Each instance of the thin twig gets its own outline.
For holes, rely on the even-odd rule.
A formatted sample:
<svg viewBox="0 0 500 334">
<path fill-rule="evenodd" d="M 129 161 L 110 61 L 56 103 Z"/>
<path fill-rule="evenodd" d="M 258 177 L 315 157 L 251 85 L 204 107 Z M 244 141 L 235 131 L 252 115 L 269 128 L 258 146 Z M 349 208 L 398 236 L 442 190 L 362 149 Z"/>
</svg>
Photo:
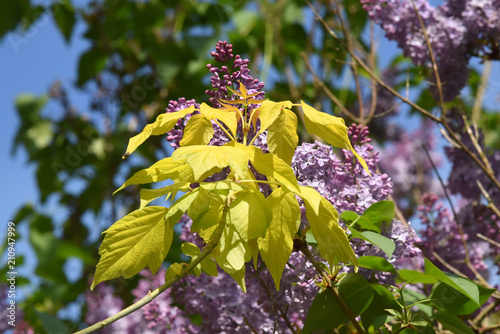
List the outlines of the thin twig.
<svg viewBox="0 0 500 334">
<path fill-rule="evenodd" d="M 350 320 L 358 332 L 360 334 L 366 334 L 356 319 L 355 315 L 354 315 L 349 307 L 344 300 L 340 295 L 336 287 L 332 283 L 328 274 L 324 271 L 316 260 L 311 253 L 306 244 L 299 249 L 305 256 L 313 265 L 316 270 L 323 278 L 327 285 L 327 289 L 330 290 L 337 301 L 340 305 L 345 314 Z"/>
<path fill-rule="evenodd" d="M 375 80 L 370 76 L 371 90 L 371 104 L 369 113 L 366 119 L 363 120 L 365 125 L 370 122 L 370 120 L 374 117 L 376 109 L 378 96 L 377 93 L 377 85 Z M 368 64 L 372 71 L 375 71 L 375 61 L 376 47 L 374 41 L 374 23 L 370 20 L 370 51 L 368 59 L 369 63 Z M 389 109 L 393 109 L 392 107 Z"/>
<path fill-rule="evenodd" d="M 436 60 L 429 37 L 427 33 L 425 25 L 419 12 L 414 1 L 412 0 L 412 4 L 415 11 L 423 32 L 424 36 L 429 52 L 432 64 L 433 71 L 436 79 L 436 83 L 439 95 L 440 105 L 442 111 L 441 115 L 441 119 L 444 119 L 445 113 L 445 106 L 442 88 L 442 83 L 440 77 Z"/>
<path fill-rule="evenodd" d="M 449 195 L 446 187 L 443 180 L 440 175 L 426 147 L 422 143 L 422 147 L 443 189 L 445 195 L 452 210 L 453 215 L 458 231 L 459 232 L 464 249 L 465 263 L 468 267 L 474 274 L 481 284 L 489 287 L 488 283 L 471 263 L 469 253 L 469 248 L 464 233 L 453 204 Z"/>
<path fill-rule="evenodd" d="M 325 93 L 340 110 L 341 112 L 345 114 L 350 118 L 357 123 L 359 123 L 362 121 L 360 119 L 347 110 L 340 100 L 336 97 L 319 77 L 312 66 L 308 57 L 303 51 L 300 54 L 309 70 L 313 76 L 318 85 L 322 88 Z"/>
<path fill-rule="evenodd" d="M 298 334 L 293 326 L 293 325 L 288 318 L 285 311 L 283 311 L 276 300 L 274 296 L 269 289 L 262 279 L 262 278 L 257 275 L 253 276 L 261 286 L 265 289 L 271 300 L 273 304 L 280 313 L 281 316 L 287 325 L 290 330 L 291 330 L 293 334 Z"/>
<path fill-rule="evenodd" d="M 476 180 L 476 182 L 481 191 L 485 197 L 487 199 L 488 203 L 487 207 L 491 209 L 497 216 L 498 217 L 500 217 L 500 210 L 493 202 L 490 195 L 489 194 L 485 189 L 482 184 L 479 180 Z"/>
<path fill-rule="evenodd" d="M 435 258 L 443 265 L 449 270 L 458 276 L 466 278 L 469 278 L 464 274 L 462 273 L 458 270 L 448 263 L 434 251 L 432 253 Z"/>
<path fill-rule="evenodd" d="M 490 238 L 487 237 L 480 233 L 477 233 L 476 236 L 490 243 L 495 246 L 500 248 L 500 243 L 499 243 L 495 241 Z"/>
<path fill-rule="evenodd" d="M 404 102 L 413 108 L 434 121 L 442 125 L 449 134 L 451 139 L 457 143 L 462 150 L 466 152 L 483 171 L 500 191 L 500 181 L 496 179 L 494 174 L 490 173 L 486 167 L 478 158 L 475 154 L 471 152 L 461 140 L 457 136 L 450 127 L 447 122 L 431 113 L 420 106 L 414 103 L 400 94 L 378 77 L 353 51 L 351 55 L 358 63 L 379 85 Z M 337 35 L 328 25 L 319 14 L 315 8 L 310 4 L 309 0 L 305 0 L 305 1 L 314 13 L 316 19 L 320 21 L 328 33 L 341 44 L 344 44 Z"/>
<path fill-rule="evenodd" d="M 92 333 L 103 328 L 141 308 L 146 305 L 174 284 L 185 277 L 204 259 L 209 255 L 218 244 L 225 226 L 225 221 L 226 213 L 230 205 L 225 205 L 222 217 L 223 217 L 217 228 L 214 232 L 212 238 L 208 241 L 207 246 L 196 259 L 195 259 L 183 270 L 181 274 L 170 279 L 158 288 L 144 297 L 142 299 L 108 318 L 84 329 L 75 333 L 76 334 L 83 334 Z"/>
<path fill-rule="evenodd" d="M 500 299 L 495 299 L 494 301 L 483 308 L 482 307 L 481 311 L 473 320 L 474 323 L 479 324 L 487 317 L 489 313 L 495 309 L 499 304 L 500 306 Z"/>
<path fill-rule="evenodd" d="M 484 64 L 483 72 L 481 78 L 481 79 L 476 96 L 472 110 L 472 115 L 471 117 L 473 124 L 478 125 L 480 121 L 481 115 L 481 111 L 484 97 L 486 90 L 487 84 L 491 73 L 492 67 L 492 61 L 486 60 Z"/>
</svg>

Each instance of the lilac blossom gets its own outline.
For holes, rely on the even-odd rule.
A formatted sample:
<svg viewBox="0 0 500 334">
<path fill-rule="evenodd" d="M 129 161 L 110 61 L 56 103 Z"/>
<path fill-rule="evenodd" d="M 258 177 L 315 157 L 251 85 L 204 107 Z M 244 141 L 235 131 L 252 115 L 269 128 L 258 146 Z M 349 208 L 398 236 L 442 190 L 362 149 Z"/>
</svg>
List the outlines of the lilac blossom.
<svg viewBox="0 0 500 334">
<path fill-rule="evenodd" d="M 466 274 L 471 277 L 473 274 L 466 264 L 465 259 L 466 255 L 461 234 L 459 228 L 450 211 L 440 202 L 435 194 L 424 194 L 422 197 L 423 204 L 419 207 L 419 217 L 425 228 L 420 232 L 422 237 L 422 249 L 426 257 L 442 269 L 447 270 L 436 258 L 435 252 L 446 262 L 461 272 Z M 483 260 L 484 251 L 482 245 L 476 242 L 469 243 L 469 258 L 472 265 L 480 272 L 487 277 L 488 271 L 488 267 Z M 470 242 L 470 235 L 464 232 L 463 237 L 465 242 Z"/>
<path fill-rule="evenodd" d="M 186 317 L 183 311 L 174 305 L 169 290 L 161 294 L 150 303 L 136 311 L 102 329 L 100 333 L 109 334 L 176 334 L 199 333 L 198 327 L 192 323 L 190 319 Z M 85 296 L 86 304 L 88 309 L 85 319 L 87 323 L 92 324 L 105 319 L 115 314 L 123 309 L 124 303 L 116 294 L 111 285 L 102 283 L 96 287 L 94 292 L 88 291 Z M 144 270 L 139 273 L 140 278 L 137 287 L 131 291 L 135 298 L 134 303 L 146 296 L 148 292 L 157 288 L 164 283 L 164 279 L 166 271 L 162 269 L 155 276 L 148 270 Z"/>
<path fill-rule="evenodd" d="M 406 56 L 411 58 L 414 64 L 431 68 L 431 58 L 421 24 L 416 13 L 421 17 L 436 59 L 439 73 L 443 86 L 443 95 L 446 100 L 450 100 L 457 96 L 462 88 L 466 85 L 468 77 L 467 65 L 471 56 L 478 55 L 491 58 L 496 56 L 493 44 L 492 50 L 486 50 L 485 45 L 489 45 L 490 41 L 498 41 L 500 29 L 500 21 L 499 17 L 500 1 L 496 0 L 448 0 L 444 5 L 436 7 L 431 6 L 427 0 L 402 1 L 398 0 L 362 0 L 363 7 L 368 13 L 369 17 L 380 25 L 385 32 L 388 39 L 396 41 Z M 436 94 L 436 87 L 432 85 L 431 90 Z"/>
<path fill-rule="evenodd" d="M 292 165 L 300 185 L 313 187 L 324 197 L 332 203 L 339 213 L 348 210 L 361 214 L 369 207 L 376 202 L 387 199 L 392 190 L 393 185 L 388 175 L 377 173 L 377 165 L 380 159 L 379 154 L 370 143 L 369 133 L 366 127 L 354 125 L 348 129 L 349 137 L 356 150 L 363 158 L 368 166 L 371 176 L 367 173 L 355 159 L 352 153 L 347 150 L 342 150 L 344 159 L 339 158 L 333 151 L 332 147 L 317 142 L 313 144 L 305 143 L 299 146 L 292 161 Z M 411 227 L 404 226 L 399 220 L 393 220 L 390 226 L 385 226 L 383 234 L 393 239 L 396 244 L 396 250 L 390 261 L 397 263 L 399 259 L 408 257 L 412 258 L 419 254 L 420 250 L 417 246 L 420 241 Z M 385 257 L 384 253 L 377 247 L 359 239 L 352 239 L 351 244 L 357 256 L 373 255 Z M 376 273 L 376 278 L 381 281 L 389 283 L 394 278 L 383 273 Z M 361 271 L 369 277 L 372 273 L 368 271 Z"/>
<path fill-rule="evenodd" d="M 234 56 L 232 46 L 225 41 L 219 41 L 216 46 L 216 51 L 210 53 L 216 62 L 224 64 L 219 68 L 209 63 L 207 67 L 212 74 L 210 79 L 212 86 L 216 90 L 207 90 L 206 92 L 210 97 L 209 102 L 215 107 L 222 107 L 218 100 L 222 99 L 229 100 L 230 98 L 227 87 L 239 89 L 239 83 L 243 84 L 247 90 L 249 94 L 259 93 L 254 99 L 261 99 L 265 96 L 263 90 L 265 84 L 257 79 L 252 78 L 249 73 L 248 65 L 250 61 L 247 59 L 242 59 L 240 55 Z M 231 66 L 231 60 L 233 63 Z"/>
</svg>

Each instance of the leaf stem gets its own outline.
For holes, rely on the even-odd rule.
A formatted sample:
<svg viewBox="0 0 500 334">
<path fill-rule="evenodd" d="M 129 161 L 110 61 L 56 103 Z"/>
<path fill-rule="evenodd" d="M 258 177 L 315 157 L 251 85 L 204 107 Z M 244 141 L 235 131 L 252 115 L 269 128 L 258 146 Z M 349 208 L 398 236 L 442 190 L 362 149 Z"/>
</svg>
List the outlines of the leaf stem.
<svg viewBox="0 0 500 334">
<path fill-rule="evenodd" d="M 309 249 L 307 245 L 300 247 L 300 250 L 305 256 L 311 262 L 318 273 L 320 274 L 327 284 L 327 289 L 329 289 L 332 293 L 335 298 L 340 305 L 346 315 L 350 320 L 358 332 L 360 334 L 366 334 L 356 319 L 356 317 L 351 310 L 344 300 L 340 295 L 336 287 L 332 283 L 330 278 L 327 273 L 323 270 L 318 262 L 314 258 Z"/>
</svg>

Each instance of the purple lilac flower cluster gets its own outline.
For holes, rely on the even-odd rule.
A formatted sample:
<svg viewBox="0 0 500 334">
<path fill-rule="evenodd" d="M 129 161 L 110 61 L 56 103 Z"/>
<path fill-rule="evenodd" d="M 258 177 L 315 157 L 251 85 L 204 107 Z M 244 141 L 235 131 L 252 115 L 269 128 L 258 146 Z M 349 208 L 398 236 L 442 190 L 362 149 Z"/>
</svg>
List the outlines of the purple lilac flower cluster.
<svg viewBox="0 0 500 334">
<path fill-rule="evenodd" d="M 474 55 L 478 55 L 490 58 L 499 56 L 493 45 L 492 50 L 487 50 L 484 45 L 489 45 L 491 41 L 498 41 L 500 34 L 500 0 L 486 0 L 482 1 L 470 0 L 448 0 L 442 6 L 436 7 L 431 6 L 427 0 L 404 1 L 400 0 L 362 0 L 363 8 L 367 11 L 370 18 L 379 24 L 385 32 L 388 39 L 396 41 L 406 56 L 411 58 L 415 64 L 430 67 L 431 61 L 430 55 L 421 24 L 418 19 L 417 11 L 423 21 L 437 62 L 440 77 L 443 84 L 443 94 L 446 100 L 450 100 L 457 96 L 466 84 L 468 76 L 467 67 L 470 57 Z M 435 91 L 435 85 L 431 90 Z"/>
<path fill-rule="evenodd" d="M 292 167 L 301 185 L 313 187 L 324 197 L 331 202 L 339 212 L 349 210 L 362 214 L 369 206 L 378 201 L 386 199 L 392 191 L 392 182 L 387 174 L 376 174 L 377 164 L 380 159 L 373 146 L 369 144 L 371 140 L 368 136 L 368 131 L 366 127 L 353 125 L 349 129 L 349 135 L 357 152 L 364 158 L 372 175 L 370 176 L 355 159 L 352 153 L 347 150 L 342 150 L 343 160 L 334 153 L 332 147 L 318 142 L 312 143 L 304 143 L 298 147 L 292 161 Z"/>
<path fill-rule="evenodd" d="M 176 334 L 199 333 L 199 328 L 191 322 L 181 309 L 173 305 L 173 300 L 170 294 L 171 290 L 161 294 L 150 303 L 139 310 L 111 324 L 100 331 L 102 334 Z M 85 296 L 87 311 L 85 321 L 89 324 L 93 324 L 115 314 L 123 308 L 123 302 L 116 294 L 112 286 L 105 284 L 99 284 L 94 292 L 88 291 Z M 162 268 L 156 275 L 152 275 L 149 270 L 144 270 L 139 274 L 141 277 L 136 288 L 132 292 L 135 298 L 135 302 L 146 296 L 148 292 L 157 288 L 164 283 L 164 279 L 166 271 Z"/>
<path fill-rule="evenodd" d="M 475 162 L 470 158 L 466 152 L 455 147 L 446 147 L 445 152 L 452 165 L 447 186 L 451 193 L 461 196 L 458 218 L 464 230 L 470 237 L 469 241 L 483 244 L 484 257 L 490 257 L 500 254 L 500 248 L 493 243 L 488 243 L 489 246 L 485 246 L 485 241 L 476 237 L 479 233 L 500 244 L 500 217 L 489 207 L 479 187 L 478 182 L 482 185 L 496 207 L 500 204 L 500 190 L 493 186 L 485 174 Z M 477 147 L 481 148 L 496 178 L 500 180 L 500 150 L 486 150 L 484 143 L 484 137 L 480 129 L 472 127 L 468 128 L 478 142 L 474 144 L 463 120 L 455 110 L 451 110 L 447 116 L 448 122 L 460 139 L 472 153 L 479 155 Z"/>
<path fill-rule="evenodd" d="M 423 252 L 426 257 L 444 270 L 448 270 L 437 259 L 435 255 L 436 253 L 447 263 L 470 277 L 474 277 L 472 272 L 465 263 L 466 256 L 462 238 L 457 223 L 448 209 L 440 202 L 435 194 L 424 194 L 422 197 L 422 204 L 419 209 L 419 217 L 422 223 L 426 227 L 421 232 L 423 243 Z M 463 237 L 469 245 L 469 258 L 471 263 L 483 276 L 488 277 L 488 267 L 483 259 L 484 255 L 484 243 L 472 242 L 468 233 L 464 233 Z"/>
<path fill-rule="evenodd" d="M 248 69 L 249 59 L 242 59 L 240 55 L 233 56 L 233 49 L 231 44 L 229 44 L 225 41 L 219 41 L 216 46 L 216 51 L 211 52 L 211 56 L 218 62 L 224 64 L 219 68 L 209 63 L 207 67 L 213 75 L 210 79 L 212 86 L 216 90 L 206 90 L 206 92 L 210 97 L 209 102 L 215 107 L 222 107 L 218 100 L 223 99 L 228 100 L 229 96 L 227 87 L 233 88 L 235 84 L 237 89 L 239 90 L 239 83 L 243 84 L 246 88 L 249 94 L 259 93 L 254 99 L 261 99 L 265 96 L 262 90 L 265 84 L 257 79 L 252 78 L 250 75 L 250 69 Z M 232 65 L 229 63 L 233 61 Z"/>
<path fill-rule="evenodd" d="M 187 115 L 185 119 L 179 119 L 174 127 L 171 131 L 167 132 L 167 139 L 170 143 L 171 146 L 175 149 L 179 147 L 179 144 L 182 139 L 184 129 L 191 115 Z M 174 100 L 169 101 L 169 104 L 165 112 L 169 113 L 182 110 L 192 106 L 199 109 L 199 104 L 194 100 L 187 100 L 184 98 L 180 98 L 176 101 L 172 101 Z M 219 129 L 220 133 L 223 131 Z"/>
<path fill-rule="evenodd" d="M 388 195 L 392 192 L 393 185 L 388 174 L 377 174 L 377 165 L 380 160 L 379 154 L 370 143 L 368 128 L 353 124 L 348 130 L 349 136 L 355 149 L 367 163 L 371 176 L 356 161 L 352 153 L 347 150 L 341 150 L 345 159 L 340 159 L 333 151 L 332 147 L 317 142 L 313 144 L 305 143 L 297 148 L 292 164 L 298 180 L 301 185 L 313 187 L 323 196 L 332 203 L 339 213 L 348 210 L 361 214 L 369 207 L 376 202 L 387 199 Z M 390 225 L 385 227 L 383 233 L 395 241 L 396 245 L 396 251 L 390 260 L 396 264 L 399 259 L 408 257 L 412 258 L 420 254 L 420 249 L 416 246 L 421 242 L 411 227 L 404 226 L 400 221 L 395 219 Z M 356 255 L 361 256 L 370 255 L 385 256 L 383 252 L 377 247 L 358 239 L 354 239 L 352 245 Z M 377 273 L 376 278 L 387 283 L 391 281 L 392 277 Z"/>
<path fill-rule="evenodd" d="M 232 93 L 228 93 L 228 87 L 238 90 L 240 89 L 239 85 L 243 83 L 249 94 L 259 93 L 252 98 L 259 100 L 264 98 L 264 94 L 263 90 L 265 84 L 254 78 L 250 75 L 249 63 L 249 59 L 242 59 L 240 55 L 234 56 L 232 46 L 225 41 L 219 41 L 216 46 L 216 50 L 210 53 L 216 62 L 222 63 L 220 68 L 210 64 L 206 65 L 212 75 L 210 80 L 213 90 L 206 90 L 206 94 L 210 96 L 209 101 L 212 106 L 216 108 L 222 107 L 219 100 L 229 100 L 233 97 Z M 167 139 L 173 148 L 178 148 L 183 135 L 183 131 L 190 117 L 189 114 L 186 118 L 178 121 L 174 129 L 167 133 Z M 181 97 L 178 101 L 169 101 L 169 107 L 165 108 L 167 113 L 181 110 L 193 105 L 197 108 L 200 106 L 193 100 L 187 100 Z M 214 129 L 214 135 L 209 145 L 218 146 L 226 144 L 229 140 L 222 129 L 216 123 L 212 121 Z M 261 134 L 255 141 L 255 145 L 267 150 L 266 134 Z M 250 141 L 258 129 L 251 128 L 249 135 Z M 242 138 L 242 131 L 241 124 L 239 124 L 238 131 L 239 138 Z M 257 106 L 259 105 L 250 105 L 249 110 Z"/>
</svg>

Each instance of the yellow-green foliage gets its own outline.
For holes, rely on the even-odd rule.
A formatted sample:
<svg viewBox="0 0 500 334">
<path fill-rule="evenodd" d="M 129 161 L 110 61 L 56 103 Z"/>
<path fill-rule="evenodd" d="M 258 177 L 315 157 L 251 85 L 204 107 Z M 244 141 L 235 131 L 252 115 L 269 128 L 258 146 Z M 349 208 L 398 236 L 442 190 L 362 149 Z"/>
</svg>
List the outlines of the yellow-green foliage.
<svg viewBox="0 0 500 334">
<path fill-rule="evenodd" d="M 296 114 L 290 108 L 300 106 L 304 114 L 306 129 L 332 145 L 351 150 L 366 170 L 366 163 L 354 150 L 347 136 L 347 129 L 342 119 L 316 110 L 303 102 L 298 106 L 289 102 L 257 101 L 242 87 L 235 100 L 221 101 L 223 107 L 217 110 L 203 103 L 186 125 L 180 147 L 172 155 L 135 174 L 120 187 L 118 191 L 129 185 L 145 184 L 170 179 L 174 184 L 158 189 L 141 189 L 141 208 L 121 219 L 107 230 L 99 252 L 101 256 L 91 288 L 101 282 L 122 276 L 126 278 L 133 276 L 146 267 L 156 272 L 168 253 L 172 239 L 174 226 L 185 212 L 193 221 L 191 232 L 196 232 L 208 243 L 213 242 L 212 237 L 219 223 L 224 223 L 224 228 L 210 259 L 205 259 L 193 271 L 197 276 L 203 271 L 211 275 L 217 275 L 215 263 L 234 278 L 245 291 L 244 264 L 260 253 L 279 290 L 281 275 L 293 248 L 293 239 L 304 237 L 297 234 L 300 223 L 300 210 L 297 196 L 304 201 L 311 230 L 317 242 L 320 254 L 333 266 L 340 262 L 357 266 L 357 260 L 344 231 L 338 224 L 338 213 L 332 205 L 312 188 L 299 186 L 290 165 L 298 143 Z M 155 122 L 146 126 L 141 133 L 130 139 L 125 156 L 129 155 L 151 135 L 162 135 L 173 128 L 178 120 L 195 111 L 194 106 L 183 110 L 158 116 Z M 260 122 L 260 133 L 267 130 L 269 153 L 264 153 L 248 141 L 247 135 L 251 124 L 255 125 Z M 232 141 L 223 146 L 208 146 L 214 132 L 212 121 L 217 122 Z M 154 199 L 164 196 L 173 200 L 178 191 L 185 193 L 169 207 L 147 206 Z M 206 178 L 228 167 L 231 172 L 225 181 L 203 182 Z M 201 253 L 197 246 L 187 243 L 182 245 L 182 251 L 193 259 Z M 259 191 L 258 182 L 267 182 L 273 191 L 267 198 Z M 168 273 L 169 277 L 180 273 L 186 265 L 176 263 Z M 266 181 L 256 181 L 250 166 L 267 177 Z M 247 105 L 256 103 L 262 104 L 247 117 Z M 243 129 L 243 137 L 236 141 L 238 121 Z M 195 183 L 200 184 L 195 189 L 190 186 Z"/>
</svg>

